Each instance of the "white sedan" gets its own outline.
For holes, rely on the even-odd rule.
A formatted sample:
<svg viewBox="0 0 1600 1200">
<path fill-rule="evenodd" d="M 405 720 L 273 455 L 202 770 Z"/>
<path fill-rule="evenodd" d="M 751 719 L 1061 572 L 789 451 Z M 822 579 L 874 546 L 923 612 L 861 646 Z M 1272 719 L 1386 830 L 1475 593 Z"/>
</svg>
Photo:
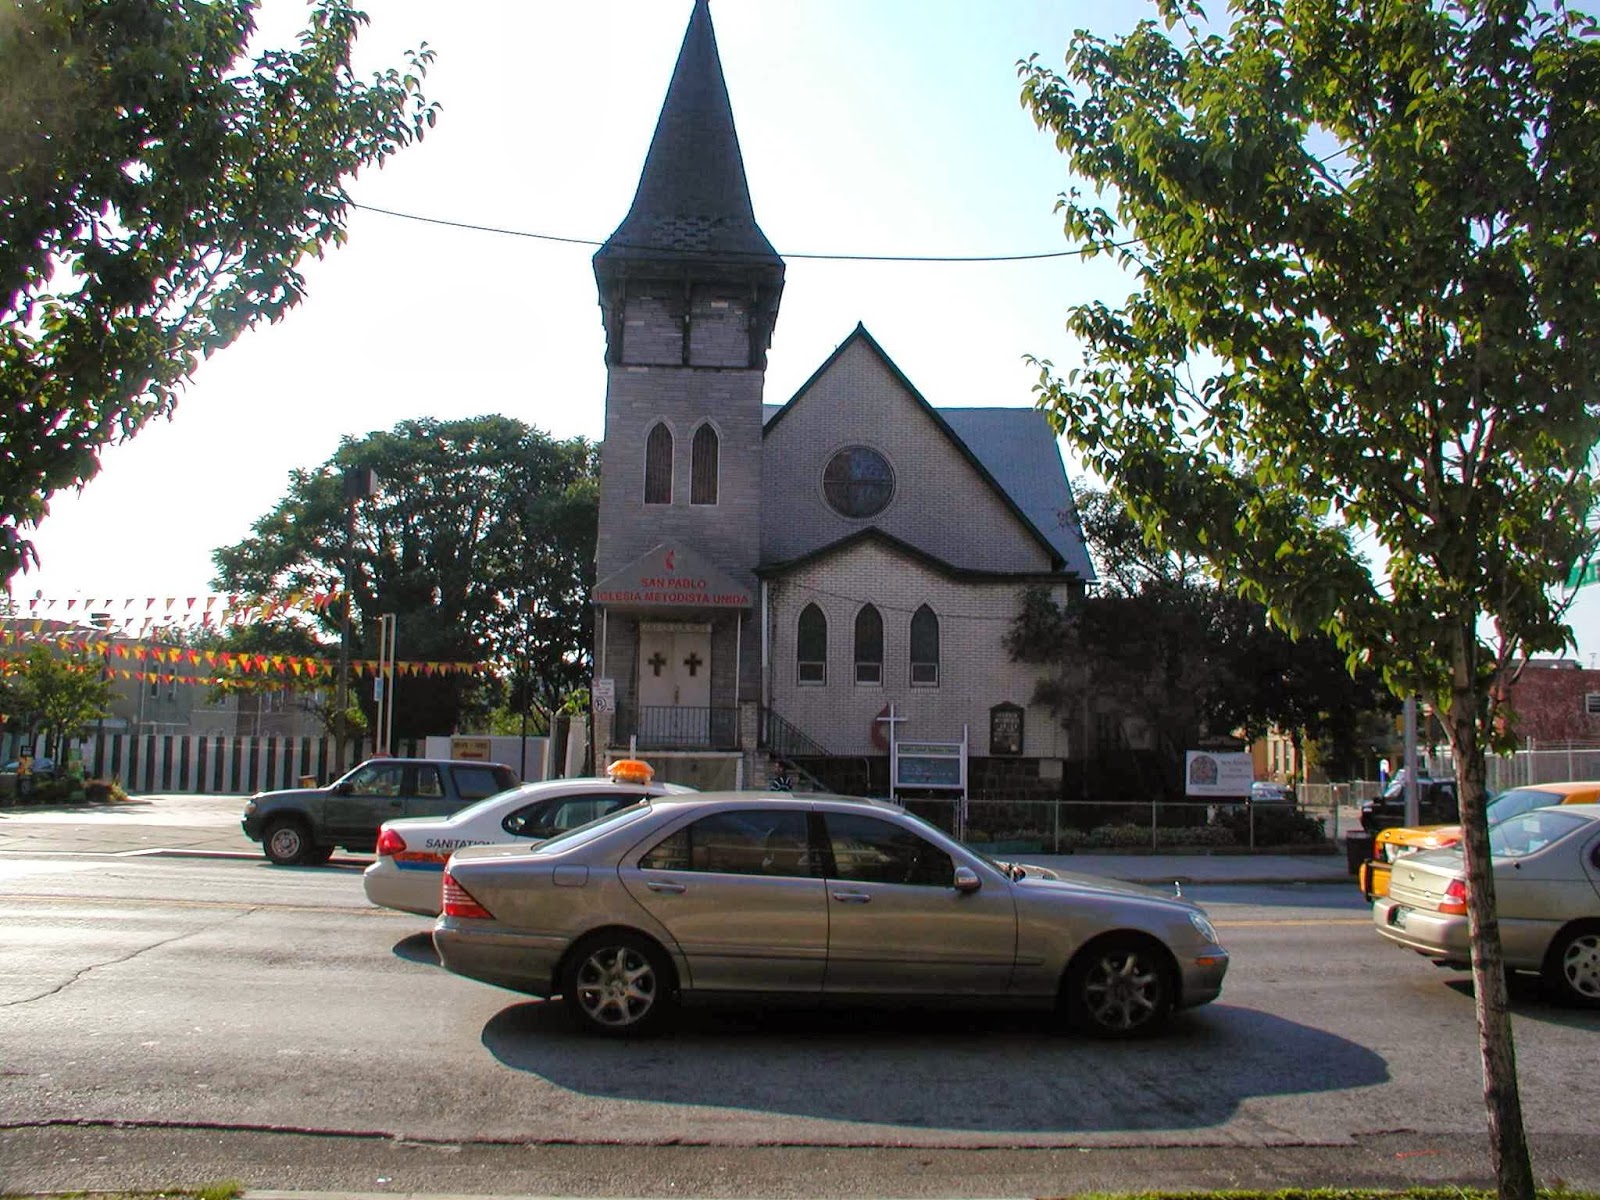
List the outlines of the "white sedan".
<svg viewBox="0 0 1600 1200">
<path fill-rule="evenodd" d="M 690 792 L 696 789 L 666 783 L 652 784 L 653 770 L 636 760 L 624 760 L 612 766 L 608 778 L 589 777 L 548 780 L 500 792 L 445 817 L 398 818 L 384 823 L 379 830 L 376 861 L 363 872 L 365 895 L 373 904 L 431 917 L 440 915 L 443 869 L 451 854 L 460 847 L 512 843 L 531 845 L 648 797 Z"/>
</svg>

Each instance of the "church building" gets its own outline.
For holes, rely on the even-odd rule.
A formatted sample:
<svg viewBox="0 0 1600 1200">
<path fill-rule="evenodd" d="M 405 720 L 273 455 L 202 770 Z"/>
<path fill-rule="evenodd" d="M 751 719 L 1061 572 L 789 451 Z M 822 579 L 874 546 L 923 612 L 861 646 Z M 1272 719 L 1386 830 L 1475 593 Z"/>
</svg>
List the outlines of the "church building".
<svg viewBox="0 0 1600 1200">
<path fill-rule="evenodd" d="M 791 398 L 767 404 L 763 381 L 784 287 L 785 264 L 756 221 L 706 0 L 696 1 L 631 209 L 593 259 L 606 337 L 607 381 L 595 591 L 596 751 L 599 766 L 636 750 L 668 778 L 707 787 L 788 786 L 794 778 L 838 791 L 935 796 L 1011 779 L 1029 794 L 1058 794 L 1065 760 L 1084 756 L 1083 732 L 1031 703 L 1035 672 L 1011 661 L 1002 644 L 1028 587 L 1044 585 L 1062 603 L 1094 578 L 1058 447 L 1044 416 L 1031 408 L 934 408 L 860 323 Z"/>
</svg>

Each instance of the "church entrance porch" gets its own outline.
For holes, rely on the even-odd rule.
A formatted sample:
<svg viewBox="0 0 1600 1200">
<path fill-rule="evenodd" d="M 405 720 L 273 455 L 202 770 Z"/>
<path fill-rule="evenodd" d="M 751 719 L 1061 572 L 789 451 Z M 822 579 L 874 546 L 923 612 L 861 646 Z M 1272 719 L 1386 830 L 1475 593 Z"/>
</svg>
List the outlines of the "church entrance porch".
<svg viewBox="0 0 1600 1200">
<path fill-rule="evenodd" d="M 743 645 L 753 641 L 754 628 L 744 619 L 753 599 L 749 586 L 724 571 L 690 545 L 663 543 L 600 579 L 591 595 L 598 615 L 596 678 L 614 697 L 615 707 L 609 745 L 649 750 L 730 751 L 743 748 L 739 706 L 741 672 L 754 676 L 754 658 Z"/>
<path fill-rule="evenodd" d="M 711 707 L 711 624 L 651 622 L 640 622 L 636 735 L 641 746 L 656 745 L 696 746 L 712 744 L 713 711 Z"/>
</svg>

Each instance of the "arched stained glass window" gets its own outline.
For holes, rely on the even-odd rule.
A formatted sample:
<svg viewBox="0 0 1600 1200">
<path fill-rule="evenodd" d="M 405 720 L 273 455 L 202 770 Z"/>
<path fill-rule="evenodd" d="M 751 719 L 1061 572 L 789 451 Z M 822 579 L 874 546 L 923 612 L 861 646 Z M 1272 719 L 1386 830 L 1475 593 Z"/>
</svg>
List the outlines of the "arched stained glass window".
<svg viewBox="0 0 1600 1200">
<path fill-rule="evenodd" d="M 645 457 L 644 504 L 668 504 L 672 503 L 673 437 L 665 423 L 658 422 L 651 430 L 647 438 Z"/>
<path fill-rule="evenodd" d="M 922 604 L 913 615 L 910 626 L 910 680 L 913 686 L 936 686 L 939 681 L 939 661 L 940 657 L 939 624 L 937 616 L 928 605 Z"/>
<path fill-rule="evenodd" d="M 883 625 L 881 615 L 876 607 L 868 603 L 858 612 L 855 622 L 855 677 L 858 684 L 882 684 L 883 645 Z"/>
<path fill-rule="evenodd" d="M 827 624 L 825 615 L 817 605 L 808 603 L 799 616 L 797 635 L 797 681 L 802 684 L 826 684 Z"/>
<path fill-rule="evenodd" d="M 715 505 L 718 501 L 719 441 L 716 431 L 712 425 L 704 423 L 695 431 L 691 448 L 691 505 Z"/>
</svg>

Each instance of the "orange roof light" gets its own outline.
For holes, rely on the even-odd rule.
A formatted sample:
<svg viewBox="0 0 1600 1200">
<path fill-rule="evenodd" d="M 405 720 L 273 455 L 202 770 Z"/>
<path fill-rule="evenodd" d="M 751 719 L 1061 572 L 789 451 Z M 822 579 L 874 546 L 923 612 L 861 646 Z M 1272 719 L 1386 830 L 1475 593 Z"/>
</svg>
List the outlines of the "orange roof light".
<svg viewBox="0 0 1600 1200">
<path fill-rule="evenodd" d="M 636 759 L 623 759 L 615 762 L 607 768 L 606 774 L 614 783 L 647 784 L 652 780 L 655 773 L 652 767 L 646 762 Z"/>
</svg>

